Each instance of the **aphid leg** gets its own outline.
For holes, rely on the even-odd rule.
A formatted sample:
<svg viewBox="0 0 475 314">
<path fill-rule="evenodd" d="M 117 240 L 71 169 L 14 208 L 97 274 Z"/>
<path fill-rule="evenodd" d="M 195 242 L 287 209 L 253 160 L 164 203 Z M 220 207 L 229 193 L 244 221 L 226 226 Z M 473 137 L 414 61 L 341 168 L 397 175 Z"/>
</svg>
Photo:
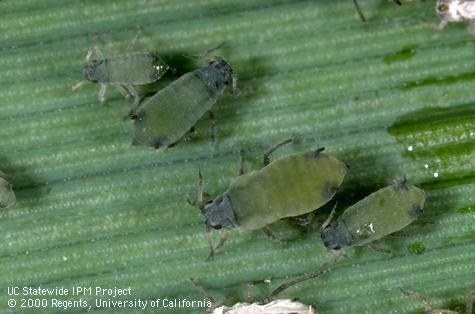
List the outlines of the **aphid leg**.
<svg viewBox="0 0 475 314">
<path fill-rule="evenodd" d="M 126 98 L 126 99 L 130 97 L 130 95 L 127 91 L 123 86 L 119 84 L 116 84 L 114 85 L 124 98 Z"/>
<path fill-rule="evenodd" d="M 321 231 L 322 232 L 330 223 L 333 218 L 334 215 L 336 211 L 336 209 L 338 202 L 336 202 L 330 213 L 330 214 L 326 220 L 323 223 L 320 229 Z"/>
<path fill-rule="evenodd" d="M 140 36 L 142 30 L 140 29 L 142 28 L 138 28 L 138 29 L 134 37 L 127 47 L 126 52 L 127 54 L 131 54 L 133 50 L 133 47 L 137 41 L 139 36 Z"/>
<path fill-rule="evenodd" d="M 134 97 L 134 101 L 133 106 L 136 107 L 138 106 L 140 102 L 140 98 L 137 91 L 131 84 L 127 84 L 126 87 L 128 92 Z"/>
<path fill-rule="evenodd" d="M 211 238 L 210 233 L 208 233 L 208 237 L 210 245 L 210 253 L 207 259 L 207 260 L 211 260 L 214 256 L 214 253 L 222 247 L 228 238 L 229 232 L 227 229 L 224 229 L 221 234 L 221 237 L 219 243 L 214 247 L 212 243 L 212 239 Z"/>
<path fill-rule="evenodd" d="M 97 57 L 97 58 L 102 59 L 103 59 L 103 55 L 97 43 L 93 46 L 92 50 L 93 48 L 93 51 Z"/>
<path fill-rule="evenodd" d="M 77 83 L 72 86 L 72 90 L 74 91 L 80 88 L 89 81 L 85 80 L 81 80 L 81 81 Z"/>
<path fill-rule="evenodd" d="M 105 96 L 107 88 L 107 85 L 105 84 L 101 84 L 98 96 L 99 101 L 103 104 L 105 103 Z"/>
<path fill-rule="evenodd" d="M 227 86 L 231 86 L 232 90 L 231 89 L 232 95 L 236 96 L 240 95 L 238 94 L 237 85 L 237 75 L 233 72 L 231 72 L 231 74 L 227 82 L 226 83 Z"/>
<path fill-rule="evenodd" d="M 215 146 L 216 142 L 216 121 L 214 113 L 211 110 L 209 111 L 210 125 L 211 143 L 213 147 Z"/>
<path fill-rule="evenodd" d="M 272 240 L 277 242 L 282 245 L 284 245 L 284 241 L 274 234 L 271 229 L 267 227 L 263 227 L 262 230 L 266 236 L 270 238 Z"/>
<path fill-rule="evenodd" d="M 427 23 L 428 26 L 436 30 L 440 31 L 444 29 L 448 22 L 444 20 L 442 20 L 437 24 L 431 23 Z"/>
<path fill-rule="evenodd" d="M 276 150 L 281 147 L 292 143 L 294 139 L 290 138 L 283 141 L 274 145 L 268 150 L 264 153 L 263 158 L 263 162 L 264 166 L 267 166 L 270 162 L 270 155 Z"/>
<path fill-rule="evenodd" d="M 240 162 L 239 175 L 243 175 L 245 173 L 244 164 L 244 159 L 243 152 L 244 151 L 240 150 Z"/>
<path fill-rule="evenodd" d="M 290 217 L 294 223 L 303 227 L 307 227 L 312 223 L 313 219 L 315 216 L 315 211 L 313 211 L 309 213 L 301 216 L 294 217 Z"/>
<path fill-rule="evenodd" d="M 359 16 L 362 21 L 362 22 L 366 22 L 366 20 L 359 5 L 357 0 L 353 0 L 353 3 L 357 12 Z"/>
<path fill-rule="evenodd" d="M 250 283 L 248 284 L 247 285 L 247 302 L 250 304 L 252 304 L 254 299 L 253 295 L 254 289 L 254 284 Z"/>
<path fill-rule="evenodd" d="M 427 313 L 431 312 L 433 308 L 430 301 L 424 296 L 423 295 L 416 292 L 411 291 L 403 289 L 404 288 L 399 288 L 404 296 L 414 297 L 420 300 L 424 304 L 425 312 Z"/>
<path fill-rule="evenodd" d="M 217 304 L 213 297 L 200 285 L 198 284 L 194 278 L 190 278 L 190 282 L 191 281 L 198 292 L 201 293 L 206 300 L 211 303 L 211 310 L 213 310 L 216 308 Z"/>
<path fill-rule="evenodd" d="M 315 278 L 319 277 L 319 276 L 328 271 L 329 267 L 331 266 L 339 260 L 339 257 L 337 257 L 332 260 L 323 264 L 323 265 L 316 270 L 312 272 L 306 274 L 286 283 L 282 284 L 270 293 L 268 297 L 265 300 L 266 303 L 273 301 L 277 296 L 277 295 L 281 293 L 287 289 L 299 283 Z"/>
<path fill-rule="evenodd" d="M 374 243 L 368 243 L 368 247 L 373 250 L 377 252 L 379 252 L 387 254 L 394 255 L 392 251 L 387 247 L 386 246 L 378 245 Z"/>
<path fill-rule="evenodd" d="M 473 307 L 475 303 L 475 292 L 472 292 L 468 294 L 466 298 L 466 313 L 469 314 L 473 314 Z"/>
<path fill-rule="evenodd" d="M 475 36 L 475 21 L 471 20 L 469 22 L 469 28 L 468 26 L 469 31 L 472 36 Z"/>
</svg>

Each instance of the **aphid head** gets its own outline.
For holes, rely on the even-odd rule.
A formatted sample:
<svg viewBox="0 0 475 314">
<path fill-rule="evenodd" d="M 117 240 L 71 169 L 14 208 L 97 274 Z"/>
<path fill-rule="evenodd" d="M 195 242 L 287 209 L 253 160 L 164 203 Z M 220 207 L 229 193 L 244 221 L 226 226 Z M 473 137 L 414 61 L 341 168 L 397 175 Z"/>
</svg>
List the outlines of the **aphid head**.
<svg viewBox="0 0 475 314">
<path fill-rule="evenodd" d="M 346 246 L 349 246 L 353 240 L 352 237 L 343 221 L 339 219 L 330 224 L 323 230 L 321 234 L 321 238 L 325 246 L 329 249 L 339 249 Z"/>
<path fill-rule="evenodd" d="M 210 61 L 210 66 L 215 69 L 215 70 L 218 74 L 220 81 L 224 82 L 226 86 L 231 86 L 233 93 L 235 92 L 236 88 L 237 81 L 237 77 L 233 71 L 231 67 L 224 59 L 219 57 L 216 57 Z"/>
<path fill-rule="evenodd" d="M 436 5 L 436 9 L 437 13 L 442 20 L 450 22 L 455 22 L 462 21 L 463 17 L 460 13 L 457 8 L 459 4 L 459 0 L 438 0 Z"/>
<path fill-rule="evenodd" d="M 205 205 L 201 210 L 204 220 L 205 224 L 207 228 L 219 229 L 224 228 L 232 228 L 238 226 L 235 220 L 234 213 L 227 195 L 223 194 L 223 195 L 218 197 L 211 202 Z"/>
<path fill-rule="evenodd" d="M 85 64 L 84 69 L 84 77 L 89 81 L 94 82 L 92 83 L 97 83 L 103 75 L 104 69 L 104 60 L 92 60 Z"/>
</svg>

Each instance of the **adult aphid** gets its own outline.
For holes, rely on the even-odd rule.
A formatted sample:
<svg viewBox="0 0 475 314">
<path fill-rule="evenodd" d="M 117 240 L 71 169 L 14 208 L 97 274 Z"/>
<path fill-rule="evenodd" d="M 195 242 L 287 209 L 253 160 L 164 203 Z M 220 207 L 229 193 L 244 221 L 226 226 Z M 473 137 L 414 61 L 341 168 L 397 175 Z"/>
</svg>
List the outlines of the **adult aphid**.
<svg viewBox="0 0 475 314">
<path fill-rule="evenodd" d="M 471 34 L 475 36 L 475 1 L 471 0 L 438 0 L 436 4 L 436 11 L 441 19 L 441 21 L 437 27 L 440 30 L 446 26 L 448 22 L 458 22 L 469 21 L 469 30 Z"/>
<path fill-rule="evenodd" d="M 198 285 L 194 279 L 191 280 L 195 287 L 212 306 L 208 312 L 210 314 L 317 314 L 315 307 L 311 305 L 306 305 L 297 301 L 288 299 L 280 299 L 262 303 L 253 302 L 252 291 L 253 285 L 248 285 L 248 303 L 238 303 L 230 307 L 218 304 L 204 288 Z"/>
<path fill-rule="evenodd" d="M 98 97 L 100 102 L 104 103 L 107 86 L 111 85 L 117 88 L 122 95 L 127 98 L 130 93 L 134 98 L 134 107 L 139 104 L 140 98 L 134 86 L 135 85 L 143 85 L 155 82 L 160 79 L 169 68 L 168 66 L 156 52 L 132 52 L 132 49 L 138 37 L 138 32 L 134 39 L 128 46 L 125 54 L 120 54 L 105 58 L 97 45 L 88 51 L 85 61 L 84 70 L 84 77 L 85 79 L 74 85 L 71 89 L 76 90 L 87 82 L 100 83 L 100 89 Z M 94 53 L 97 59 L 91 59 Z"/>
<path fill-rule="evenodd" d="M 405 179 L 390 186 L 381 189 L 373 193 L 345 210 L 338 219 L 323 228 L 321 237 L 326 247 L 330 249 L 338 249 L 350 246 L 359 246 L 367 244 L 404 228 L 416 219 L 422 214 L 425 201 L 425 194 L 423 190 L 407 183 Z"/>
<path fill-rule="evenodd" d="M 337 250 L 338 253 L 335 259 L 325 264 L 316 271 L 306 274 L 280 286 L 271 293 L 270 299 L 277 294 L 296 284 L 319 276 L 340 259 L 341 255 L 341 249 L 352 246 L 359 246 L 371 243 L 387 235 L 403 229 L 422 214 L 425 201 L 425 194 L 423 190 L 407 183 L 405 179 L 390 186 L 381 189 L 375 192 L 348 208 L 334 222 L 329 223 L 334 213 L 335 208 L 333 208 L 331 215 L 322 226 L 321 237 L 324 244 L 328 249 Z"/>
<path fill-rule="evenodd" d="M 419 293 L 407 290 L 401 289 L 401 291 L 405 296 L 414 297 L 420 300 L 424 305 L 424 314 L 459 314 L 459 312 L 446 309 L 434 309 L 430 301 L 423 295 Z M 466 298 L 466 309 L 465 314 L 473 314 L 473 306 L 475 303 L 475 293 L 469 293 Z"/>
<path fill-rule="evenodd" d="M 0 170 L 0 209 L 6 208 L 15 204 L 16 200 L 15 195 L 12 188 L 12 185 L 8 183 L 5 179 L 4 180 L 5 176 Z"/>
<path fill-rule="evenodd" d="M 264 155 L 264 168 L 244 175 L 242 157 L 240 175 L 232 181 L 228 189 L 223 194 L 207 204 L 203 202 L 202 180 L 200 174 L 200 186 L 198 194 L 198 199 L 195 203 L 201 210 L 207 230 L 214 229 L 243 227 L 252 230 L 261 229 L 270 237 L 275 240 L 277 239 L 266 226 L 282 218 L 299 216 L 310 212 L 322 206 L 330 200 L 338 190 L 347 172 L 347 166 L 337 159 L 323 153 L 323 147 L 309 152 L 295 154 L 270 162 L 270 154 L 283 145 L 289 144 L 293 141 L 289 139 L 271 147 Z M 223 245 L 227 235 L 226 231 L 216 249 Z M 214 250 L 211 245 L 211 257 Z"/>
<path fill-rule="evenodd" d="M 211 110 L 227 86 L 231 86 L 234 92 L 236 88 L 236 77 L 231 67 L 224 59 L 216 57 L 205 66 L 200 69 L 185 74 L 169 85 L 151 97 L 142 102 L 138 108 L 130 115 L 134 122 L 134 145 L 149 145 L 157 149 L 162 147 L 166 148 L 175 145 L 195 124 L 207 111 L 212 121 L 211 133 L 213 143 L 215 138 L 215 128 L 214 115 Z"/>
</svg>

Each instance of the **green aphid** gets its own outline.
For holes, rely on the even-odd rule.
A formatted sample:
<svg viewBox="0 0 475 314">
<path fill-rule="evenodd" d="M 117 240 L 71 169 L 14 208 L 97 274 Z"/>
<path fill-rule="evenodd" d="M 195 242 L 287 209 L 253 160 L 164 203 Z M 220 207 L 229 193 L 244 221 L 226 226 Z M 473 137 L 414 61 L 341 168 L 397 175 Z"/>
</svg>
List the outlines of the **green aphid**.
<svg viewBox="0 0 475 314">
<path fill-rule="evenodd" d="M 98 98 L 100 102 L 104 103 L 107 86 L 111 85 L 116 87 L 123 96 L 127 98 L 131 94 L 134 98 L 134 106 L 138 105 L 140 98 L 134 86 L 135 85 L 143 85 L 155 82 L 160 79 L 169 68 L 169 67 L 158 54 L 157 52 L 142 52 L 132 53 L 132 47 L 137 38 L 138 34 L 128 47 L 126 54 L 121 54 L 106 58 L 104 58 L 98 46 L 96 45 L 88 51 L 85 61 L 84 70 L 84 80 L 74 85 L 72 90 L 76 90 L 87 82 L 98 83 L 101 85 Z M 98 59 L 90 59 L 94 53 Z"/>
<path fill-rule="evenodd" d="M 6 208 L 15 204 L 16 200 L 12 187 L 7 181 L 2 178 L 3 174 L 0 170 L 0 209 Z"/>
<path fill-rule="evenodd" d="M 214 122 L 214 116 L 211 111 L 212 107 L 223 93 L 226 87 L 230 85 L 235 90 L 236 78 L 231 67 L 224 59 L 216 58 L 200 69 L 185 74 L 150 98 L 144 101 L 132 115 L 134 122 L 134 145 L 148 145 L 156 148 L 173 146 L 186 134 L 205 113 L 209 111 L 212 122 L 212 136 L 213 142 L 215 137 Z"/>
<path fill-rule="evenodd" d="M 326 247 L 332 249 L 339 249 L 343 247 L 364 245 L 381 238 L 387 235 L 402 229 L 408 225 L 422 214 L 425 200 L 425 194 L 423 190 L 407 183 L 404 179 L 403 181 L 376 191 L 357 203 L 346 209 L 340 217 L 323 229 L 321 237 Z"/>
<path fill-rule="evenodd" d="M 200 207 L 207 228 L 219 229 L 224 228 L 228 229 L 242 227 L 253 230 L 262 229 L 270 238 L 277 239 L 266 226 L 282 218 L 298 216 L 311 212 L 327 203 L 337 192 L 347 172 L 347 166 L 337 159 L 323 153 L 323 147 L 310 152 L 295 154 L 270 162 L 269 155 L 280 146 L 290 143 L 290 139 L 272 147 L 269 151 L 264 154 L 264 168 L 244 175 L 241 167 L 241 175 L 233 180 L 228 188 L 222 195 L 205 205 L 202 204 L 202 194 L 201 187 L 196 204 Z"/>
<path fill-rule="evenodd" d="M 339 250 L 345 247 L 352 246 L 358 246 L 368 244 L 387 235 L 402 229 L 422 214 L 425 200 L 425 194 L 423 190 L 407 183 L 405 179 L 388 187 L 378 190 L 352 206 L 346 209 L 341 216 L 332 223 L 328 224 L 334 212 L 335 208 L 333 208 L 332 213 L 325 223 L 322 226 L 322 232 L 321 237 L 326 247 L 330 249 Z M 268 300 L 272 300 L 276 295 L 289 288 L 299 283 L 318 277 L 339 261 L 342 256 L 341 251 L 337 251 L 339 252 L 333 260 L 327 262 L 315 271 L 306 274 L 281 285 L 277 288 L 269 295 Z"/>
</svg>

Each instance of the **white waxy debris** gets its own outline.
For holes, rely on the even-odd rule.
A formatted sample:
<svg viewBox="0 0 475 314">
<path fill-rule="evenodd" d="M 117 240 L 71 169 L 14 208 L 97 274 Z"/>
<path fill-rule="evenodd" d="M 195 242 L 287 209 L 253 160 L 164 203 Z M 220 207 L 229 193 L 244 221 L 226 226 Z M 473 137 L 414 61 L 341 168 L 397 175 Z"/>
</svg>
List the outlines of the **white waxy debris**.
<svg viewBox="0 0 475 314">
<path fill-rule="evenodd" d="M 265 304 L 260 304 L 254 303 L 250 304 L 246 303 L 238 303 L 231 307 L 222 306 L 215 309 L 211 314 L 288 314 L 292 313 L 299 314 L 315 314 L 317 313 L 314 307 L 297 302 L 287 299 L 283 299 L 281 300 L 275 300 L 269 303 Z"/>
</svg>

